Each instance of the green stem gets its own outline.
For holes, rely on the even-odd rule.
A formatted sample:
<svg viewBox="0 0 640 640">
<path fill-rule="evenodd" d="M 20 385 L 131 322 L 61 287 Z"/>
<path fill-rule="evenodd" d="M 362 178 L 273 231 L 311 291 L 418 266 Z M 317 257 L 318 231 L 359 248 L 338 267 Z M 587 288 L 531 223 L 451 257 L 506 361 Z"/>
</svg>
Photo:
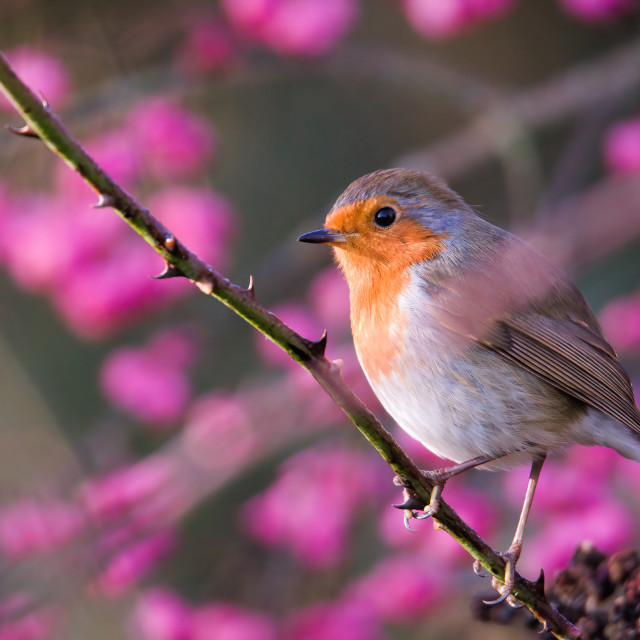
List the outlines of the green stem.
<svg viewBox="0 0 640 640">
<path fill-rule="evenodd" d="M 52 112 L 14 73 L 4 57 L 0 53 L 0 84 L 8 98 L 27 123 L 27 131 L 38 136 L 50 149 L 83 177 L 99 194 L 98 207 L 111 207 L 147 241 L 166 261 L 169 271 L 188 278 L 205 293 L 216 297 L 288 353 L 290 357 L 307 369 L 362 433 L 393 470 L 424 504 L 428 504 L 434 484 L 424 476 L 372 414 L 342 380 L 339 366 L 327 360 L 324 354 L 325 338 L 313 343 L 296 333 L 256 301 L 252 290 L 235 285 L 197 257 L 130 195 L 112 180 L 70 135 Z M 501 556 L 494 550 L 442 500 L 437 518 L 438 524 L 454 538 L 495 577 L 504 582 L 505 562 Z M 550 605 L 539 585 L 516 575 L 514 594 L 557 638 L 576 639 L 581 637 L 580 632 Z"/>
</svg>

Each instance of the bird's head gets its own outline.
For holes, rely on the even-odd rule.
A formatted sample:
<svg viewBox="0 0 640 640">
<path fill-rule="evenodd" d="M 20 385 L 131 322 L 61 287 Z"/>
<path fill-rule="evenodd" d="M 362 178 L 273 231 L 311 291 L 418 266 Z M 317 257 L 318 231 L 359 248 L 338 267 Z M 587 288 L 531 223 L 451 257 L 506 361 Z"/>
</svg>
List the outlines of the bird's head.
<svg viewBox="0 0 640 640">
<path fill-rule="evenodd" d="M 443 181 L 427 173 L 402 169 L 390 169 L 377 171 L 362 177 L 352 183 L 338 199 L 328 215 L 323 229 L 302 235 L 299 240 L 303 242 L 328 244 L 332 246 L 338 261 L 351 285 L 354 278 L 367 277 L 367 274 L 389 274 L 402 272 L 413 264 L 438 260 L 446 253 L 464 221 L 472 212 L 460 197 L 446 186 Z"/>
</svg>

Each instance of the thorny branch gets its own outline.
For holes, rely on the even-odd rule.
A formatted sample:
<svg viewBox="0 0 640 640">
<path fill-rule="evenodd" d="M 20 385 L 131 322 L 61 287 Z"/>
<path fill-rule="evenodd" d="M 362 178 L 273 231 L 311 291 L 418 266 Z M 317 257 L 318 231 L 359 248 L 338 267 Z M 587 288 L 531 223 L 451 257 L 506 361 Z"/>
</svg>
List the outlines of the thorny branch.
<svg viewBox="0 0 640 640">
<path fill-rule="evenodd" d="M 187 278 L 203 292 L 221 301 L 288 353 L 291 358 L 307 369 L 368 440 L 423 505 L 429 502 L 433 484 L 420 471 L 372 414 L 342 380 L 340 362 L 331 362 L 324 355 L 326 335 L 314 342 L 300 336 L 256 301 L 252 286 L 246 289 L 232 283 L 195 255 L 141 205 L 110 178 L 69 134 L 54 113 L 19 80 L 0 53 L 0 84 L 9 99 L 25 120 L 27 126 L 18 133 L 37 136 L 95 189 L 99 198 L 97 206 L 112 208 L 144 238 L 165 260 L 167 267 L 162 277 L 181 275 Z M 504 580 L 505 562 L 498 552 L 494 550 L 445 503 L 441 502 L 436 522 L 464 547 L 483 567 L 500 581 Z M 544 595 L 542 578 L 534 583 L 516 574 L 514 594 L 557 638 L 570 639 L 580 638 L 580 631 L 554 609 Z"/>
</svg>

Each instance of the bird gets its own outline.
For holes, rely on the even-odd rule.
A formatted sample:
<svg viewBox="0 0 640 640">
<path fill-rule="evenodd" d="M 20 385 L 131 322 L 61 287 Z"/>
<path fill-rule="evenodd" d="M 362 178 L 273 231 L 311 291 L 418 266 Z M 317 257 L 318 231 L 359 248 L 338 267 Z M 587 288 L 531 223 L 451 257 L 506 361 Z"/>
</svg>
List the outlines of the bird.
<svg viewBox="0 0 640 640">
<path fill-rule="evenodd" d="M 300 242 L 330 245 L 349 288 L 351 329 L 358 360 L 374 392 L 395 423 L 437 455 L 456 463 L 427 473 L 435 487 L 421 517 L 437 514 L 442 490 L 448 478 L 474 467 L 493 470 L 531 463 L 529 482 L 514 538 L 504 555 L 506 572 L 502 583 L 493 582 L 500 596 L 487 604 L 512 603 L 516 564 L 521 554 L 524 530 L 545 456 L 573 444 L 606 446 L 633 460 L 640 461 L 640 416 L 629 377 L 604 336 L 592 309 L 566 274 L 524 241 L 482 218 L 440 178 L 424 171 L 394 168 L 375 171 L 352 182 L 329 211 L 323 228 L 299 236 Z"/>
</svg>

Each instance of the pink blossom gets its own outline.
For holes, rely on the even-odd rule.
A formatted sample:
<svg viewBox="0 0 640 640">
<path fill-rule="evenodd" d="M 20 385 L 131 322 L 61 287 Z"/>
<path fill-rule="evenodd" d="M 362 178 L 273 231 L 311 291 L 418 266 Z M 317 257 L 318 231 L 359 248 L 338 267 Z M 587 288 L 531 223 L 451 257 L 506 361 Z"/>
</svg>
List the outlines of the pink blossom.
<svg viewBox="0 0 640 640">
<path fill-rule="evenodd" d="M 141 164 L 149 174 L 162 180 L 169 178 L 181 178 L 194 175 L 203 170 L 214 154 L 216 147 L 216 141 L 211 124 L 207 121 L 161 98 L 153 98 L 140 103 L 129 113 L 127 129 L 138 147 L 137 156 Z"/>
<path fill-rule="evenodd" d="M 618 298 L 608 303 L 600 313 L 599 318 L 604 332 L 615 349 L 622 351 L 638 350 L 640 346 L 640 295 L 635 294 L 630 296 Z"/>
<path fill-rule="evenodd" d="M 66 71 L 61 61 L 30 46 L 23 46 L 4 52 L 13 69 L 20 79 L 38 96 L 43 96 L 57 111 L 66 104 L 70 90 L 70 82 Z M 7 111 L 14 111 L 5 95 L 0 93 L 0 109 Z"/>
<path fill-rule="evenodd" d="M 50 552 L 66 544 L 75 538 L 87 526 L 81 510 L 73 504 L 60 501 L 46 501 L 40 502 L 30 499 L 24 499 L 0 510 L 0 547 L 5 554 L 14 558 L 18 558 L 44 552 Z"/>
<path fill-rule="evenodd" d="M 633 118 L 616 124 L 609 129 L 604 139 L 604 160 L 609 170 L 615 174 L 628 174 L 640 172 L 640 118 Z"/>
<path fill-rule="evenodd" d="M 357 16 L 357 5 L 355 0 L 223 0 L 223 6 L 229 18 L 243 36 L 264 45 L 280 54 L 307 57 L 323 55 L 332 50 L 346 32 L 353 24 Z"/>
<path fill-rule="evenodd" d="M 235 214 L 227 199 L 210 189 L 179 187 L 170 187 L 156 193 L 148 199 L 149 207 L 153 214 L 175 234 L 191 250 L 218 269 L 222 269 L 228 264 L 230 244 L 233 236 L 235 224 Z"/>
<path fill-rule="evenodd" d="M 313 314 L 300 304 L 288 303 L 273 307 L 273 313 L 292 329 L 304 337 L 312 340 L 320 338 L 322 333 Z M 254 337 L 258 351 L 264 362 L 270 366 L 282 366 L 290 368 L 299 368 L 298 364 L 291 359 L 283 350 L 261 334 L 256 333 Z"/>
<path fill-rule="evenodd" d="M 427 37 L 436 39 L 449 37 L 468 27 L 485 20 L 497 18 L 506 12 L 513 5 L 513 0 L 404 0 L 404 8 L 410 23 L 417 32 Z"/>
<path fill-rule="evenodd" d="M 357 602 L 374 617 L 381 622 L 392 623 L 404 623 L 424 617 L 445 597 L 447 590 L 443 583 L 443 573 L 434 571 L 434 567 L 420 555 L 413 556 L 392 556 L 385 559 L 377 565 L 366 575 L 355 582 L 349 589 L 346 595 L 346 600 Z"/>
<path fill-rule="evenodd" d="M 565 567 L 568 563 L 579 543 L 585 540 L 591 541 L 597 548 L 606 553 L 613 553 L 631 542 L 634 532 L 633 521 L 628 511 L 613 501 L 596 501 L 591 506 L 578 511 L 574 511 L 564 514 L 560 511 L 550 515 L 545 526 L 528 540 L 525 540 L 524 549 L 519 565 L 530 577 L 537 577 L 541 564 L 548 576 Z"/>
<path fill-rule="evenodd" d="M 61 316 L 75 333 L 89 339 L 101 338 L 119 329 L 150 310 L 159 308 L 195 289 L 182 279 L 163 281 L 151 280 L 149 276 L 160 271 L 163 265 L 157 255 L 122 225 L 122 236 L 111 242 L 104 252 L 88 255 L 69 272 L 63 282 L 59 282 L 52 295 L 54 304 Z M 203 258 L 219 266 L 227 259 L 232 223 L 230 207 L 223 198 L 208 190 L 181 188 L 170 188 L 149 198 L 153 213 L 193 250 Z M 103 212 L 94 212 L 94 215 L 101 216 Z"/>
<path fill-rule="evenodd" d="M 331 638 L 343 638 L 351 640 L 382 640 L 384 637 L 376 617 L 368 607 L 358 603 L 344 602 L 315 604 L 292 615 L 287 623 L 284 635 L 284 640 L 327 640 Z"/>
<path fill-rule="evenodd" d="M 630 13 L 634 8 L 634 0 L 560 0 L 561 6 L 570 14 L 583 20 L 590 22 L 595 22 L 608 21 Z"/>
<path fill-rule="evenodd" d="M 121 238 L 108 255 L 89 257 L 68 274 L 66 281 L 58 285 L 51 294 L 55 308 L 71 330 L 79 336 L 88 339 L 102 338 L 122 328 L 146 312 L 163 305 L 186 292 L 185 283 L 167 282 L 151 280 L 148 275 L 159 272 L 161 264 L 150 248 L 133 237 Z"/>
<path fill-rule="evenodd" d="M 235 44 L 226 26 L 214 18 L 205 18 L 190 27 L 185 41 L 179 53 L 178 59 L 180 68 L 187 73 L 204 74 L 225 70 L 229 67 L 236 55 Z"/>
<path fill-rule="evenodd" d="M 45 291 L 64 278 L 69 267 L 70 255 L 62 248 L 66 246 L 66 233 L 68 229 L 65 210 L 55 198 L 42 194 L 33 194 L 28 197 L 16 198 L 14 204 L 14 210 L 20 214 L 11 216 L 7 221 L 4 236 L 4 256 L 11 276 L 18 285 L 30 291 Z"/>
<path fill-rule="evenodd" d="M 194 343 L 184 332 L 174 330 L 163 332 L 154 336 L 147 345 L 141 348 L 120 348 L 110 354 L 103 365 L 100 377 L 101 387 L 106 398 L 115 406 L 144 422 L 157 427 L 162 427 L 176 422 L 181 416 L 191 395 L 191 389 L 186 370 L 194 355 Z"/>
<path fill-rule="evenodd" d="M 191 640 L 209 640 L 215 638 L 215 640 L 274 640 L 278 637 L 274 622 L 265 614 L 247 610 L 233 605 L 218 603 L 214 603 L 203 607 L 194 612 L 191 623 Z"/>
<path fill-rule="evenodd" d="M 145 592 L 138 598 L 129 623 L 132 638 L 136 640 L 191 640 L 191 609 L 178 595 L 167 589 L 152 589 Z"/>
<path fill-rule="evenodd" d="M 92 586 L 92 589 L 97 588 L 101 594 L 113 597 L 122 595 L 131 589 L 146 575 L 173 552 L 176 545 L 176 540 L 174 532 L 167 529 L 130 542 L 125 548 L 121 548 L 108 559 L 105 569 L 99 575 Z"/>
<path fill-rule="evenodd" d="M 332 333 L 335 332 L 339 335 L 348 332 L 350 315 L 349 306 L 349 291 L 345 280 L 336 268 L 331 267 L 318 274 L 312 283 L 309 292 L 310 299 L 314 312 L 320 319 L 325 329 Z"/>
<path fill-rule="evenodd" d="M 299 453 L 292 457 L 281 467 L 278 479 L 270 488 L 247 503 L 242 512 L 242 518 L 251 533 L 260 541 L 271 546 L 287 546 L 300 562 L 312 568 L 319 569 L 335 565 L 343 559 L 346 549 L 348 532 L 355 510 L 366 502 L 376 490 L 375 469 L 364 455 L 358 451 L 332 447 L 324 447 Z"/>
<path fill-rule="evenodd" d="M 130 520 L 146 526 L 162 524 L 169 521 L 180 511 L 184 500 L 180 490 L 180 484 L 176 467 L 172 459 L 158 455 L 144 459 L 129 467 L 114 471 L 107 475 L 90 479 L 82 484 L 79 491 L 80 498 L 87 511 L 99 522 L 105 522 L 125 516 Z"/>
<path fill-rule="evenodd" d="M 5 600 L 0 602 L 0 640 L 45 640 L 58 636 L 57 631 L 59 612 L 50 606 L 34 609 L 33 604 L 35 599 L 24 593 L 18 593 Z"/>
<path fill-rule="evenodd" d="M 204 467 L 220 470 L 237 468 L 243 465 L 254 451 L 260 440 L 245 408 L 237 398 L 217 392 L 199 398 L 193 403 L 187 416 L 183 439 L 185 448 L 195 462 Z"/>
</svg>

